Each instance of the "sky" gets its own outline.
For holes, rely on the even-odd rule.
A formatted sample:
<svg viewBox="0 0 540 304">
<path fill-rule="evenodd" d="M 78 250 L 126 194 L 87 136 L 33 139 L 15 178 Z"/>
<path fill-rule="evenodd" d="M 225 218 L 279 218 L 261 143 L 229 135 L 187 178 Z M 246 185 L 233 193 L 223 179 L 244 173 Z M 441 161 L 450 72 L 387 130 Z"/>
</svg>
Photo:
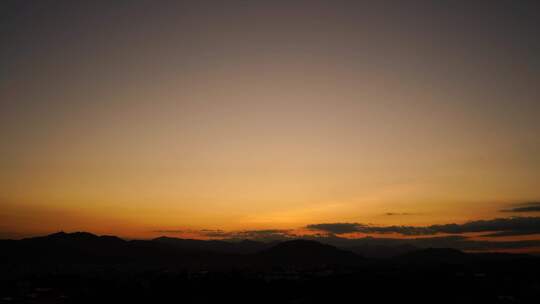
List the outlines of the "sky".
<svg viewBox="0 0 540 304">
<path fill-rule="evenodd" d="M 143 238 L 169 233 L 192 237 L 208 237 L 258 231 L 307 233 L 408 235 L 402 230 L 387 227 L 420 227 L 415 235 L 451 234 L 457 232 L 432 228 L 436 225 L 502 220 L 505 227 L 493 226 L 490 231 L 511 231 L 503 220 L 525 221 L 527 238 L 539 237 L 540 195 L 540 6 L 537 1 L 274 1 L 7 1 L 0 3 L 0 237 L 17 238 L 59 231 L 83 231 Z M 468 228 L 456 233 L 477 233 L 489 230 Z"/>
</svg>

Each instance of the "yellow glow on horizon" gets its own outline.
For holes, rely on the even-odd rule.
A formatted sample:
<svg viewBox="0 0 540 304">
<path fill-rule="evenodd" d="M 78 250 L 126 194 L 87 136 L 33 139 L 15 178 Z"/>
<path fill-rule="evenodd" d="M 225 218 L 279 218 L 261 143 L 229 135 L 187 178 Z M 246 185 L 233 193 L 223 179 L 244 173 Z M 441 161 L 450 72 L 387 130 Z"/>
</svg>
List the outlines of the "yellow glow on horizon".
<svg viewBox="0 0 540 304">
<path fill-rule="evenodd" d="M 133 27 L 109 26 L 107 31 L 73 19 L 74 29 L 55 28 L 56 20 L 42 19 L 48 26 L 12 33 L 16 49 L 0 54 L 10 68 L 1 76 L 0 151 L 0 233 L 29 235 L 64 230 L 87 230 L 99 233 L 146 237 L 152 231 L 178 228 L 239 230 L 258 229 L 299 229 L 311 223 L 356 222 L 386 225 L 429 225 L 499 217 L 508 204 L 540 200 L 540 161 L 538 79 L 529 48 L 514 50 L 516 37 L 489 48 L 473 38 L 468 46 L 443 37 L 461 37 L 454 27 L 420 27 L 406 14 L 389 18 L 384 9 L 366 18 L 364 10 L 330 5 L 322 11 L 310 7 L 296 11 L 277 3 L 273 10 L 251 8 L 234 18 L 216 7 L 193 6 L 178 18 L 157 8 L 153 20 L 133 23 Z M 62 32 L 85 33 L 66 40 Z M 406 216 L 386 216 L 403 212 Z"/>
</svg>

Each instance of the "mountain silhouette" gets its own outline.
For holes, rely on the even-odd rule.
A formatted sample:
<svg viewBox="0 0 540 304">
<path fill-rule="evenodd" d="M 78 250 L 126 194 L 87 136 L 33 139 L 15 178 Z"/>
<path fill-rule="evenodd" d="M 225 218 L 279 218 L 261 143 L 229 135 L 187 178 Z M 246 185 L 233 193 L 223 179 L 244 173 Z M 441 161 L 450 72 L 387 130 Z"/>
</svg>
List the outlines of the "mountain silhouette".
<svg viewBox="0 0 540 304">
<path fill-rule="evenodd" d="M 119 260 L 125 259 L 129 252 L 128 243 L 120 238 L 113 236 L 99 236 L 85 232 L 78 232 L 72 233 L 58 232 L 50 235 L 19 240 L 1 244 L 3 253 L 1 253 L 2 257 L 10 258 L 16 261 L 37 262 L 78 262 L 89 263 Z"/>
<path fill-rule="evenodd" d="M 333 246 L 320 243 L 315 241 L 305 240 L 293 240 L 280 243 L 268 249 L 262 251 L 256 254 L 258 261 L 266 263 L 270 265 L 356 265 L 363 261 L 362 257 L 352 252 L 339 249 Z"/>
<path fill-rule="evenodd" d="M 164 244 L 166 244 L 178 249 L 193 252 L 199 252 L 204 251 L 204 252 L 227 253 L 248 254 L 257 252 L 269 247 L 269 244 L 261 242 L 246 240 L 235 242 L 215 240 L 211 240 L 205 241 L 206 240 L 184 239 L 167 237 L 163 237 L 154 238 L 152 241 Z"/>
<path fill-rule="evenodd" d="M 450 264 L 463 263 L 467 262 L 471 260 L 473 256 L 463 252 L 456 249 L 446 248 L 426 248 L 428 249 L 423 249 L 406 253 L 395 257 L 395 260 L 402 262 L 411 263 L 448 263 Z"/>
<path fill-rule="evenodd" d="M 365 245 L 350 247 L 349 250 L 353 252 L 369 258 L 383 258 L 381 259 L 391 258 L 405 254 L 411 252 L 419 250 L 419 248 L 408 244 L 394 245 L 371 245 L 365 244 Z"/>
<path fill-rule="evenodd" d="M 349 251 L 339 249 L 333 246 L 309 240 L 294 240 L 277 243 L 264 243 L 247 240 L 235 242 L 198 240 L 161 237 L 151 240 L 133 240 L 127 241 L 114 236 L 99 236 L 86 232 L 78 232 L 70 233 L 60 232 L 45 236 L 24 239 L 17 241 L 0 241 L 1 257 L 5 260 L 29 263 L 128 263 L 133 262 L 142 263 L 157 262 L 187 265 L 205 265 L 219 268 L 225 265 L 231 266 L 240 265 L 244 266 L 301 265 L 355 265 L 364 260 L 361 256 Z"/>
<path fill-rule="evenodd" d="M 346 249 L 310 240 L 294 240 L 268 243 L 249 241 L 217 241 L 195 240 L 161 237 L 151 240 L 126 240 L 113 236 L 100 236 L 85 232 L 67 233 L 61 232 L 46 236 L 17 240 L 0 240 L 0 303 L 84 303 L 107 302 L 152 303 L 170 302 L 193 303 L 215 303 L 221 301 L 237 303 L 342 303 L 360 296 L 364 301 L 390 303 L 410 299 L 418 303 L 460 303 L 464 302 L 481 303 L 536 303 L 538 298 L 537 282 L 540 271 L 540 258 L 526 255 L 491 253 L 468 253 L 446 248 L 415 249 L 409 246 L 390 247 L 353 248 L 358 252 L 371 250 L 381 257 L 381 252 L 390 252 L 393 257 L 385 259 L 371 259 Z M 410 293 L 420 287 L 422 292 Z M 401 250 L 406 252 L 395 256 Z"/>
<path fill-rule="evenodd" d="M 299 267 L 328 265 L 365 265 L 373 260 L 364 257 L 364 252 L 368 256 L 391 257 L 392 262 L 412 264 L 461 264 L 479 260 L 486 261 L 502 261 L 529 258 L 525 255 L 494 253 L 470 254 L 455 249 L 441 248 L 418 249 L 410 245 L 390 246 L 365 246 L 345 249 L 311 240 L 295 240 L 267 243 L 248 240 L 239 241 L 199 240 L 161 237 L 150 240 L 124 240 L 115 236 L 100 236 L 86 232 L 77 232 L 71 233 L 59 232 L 50 235 L 19 240 L 0 240 L 0 257 L 3 262 L 18 263 L 64 264 L 68 263 L 97 264 L 135 264 L 144 265 L 151 264 L 174 265 L 191 268 L 201 268 L 268 267 L 274 266 Z"/>
<path fill-rule="evenodd" d="M 38 237 L 29 239 L 23 239 L 23 241 L 28 242 L 32 241 L 37 242 L 47 242 L 59 244 L 73 245 L 86 246 L 119 246 L 125 243 L 125 241 L 119 237 L 106 235 L 98 236 L 94 234 L 86 232 L 77 232 L 71 233 L 59 232 L 53 234 L 42 237 Z"/>
</svg>

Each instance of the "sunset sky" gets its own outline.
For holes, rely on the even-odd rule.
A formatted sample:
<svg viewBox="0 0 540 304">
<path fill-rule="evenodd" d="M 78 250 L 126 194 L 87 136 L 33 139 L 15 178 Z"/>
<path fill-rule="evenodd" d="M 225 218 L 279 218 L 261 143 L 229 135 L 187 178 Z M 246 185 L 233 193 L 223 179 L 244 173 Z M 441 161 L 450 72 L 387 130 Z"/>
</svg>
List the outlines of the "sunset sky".
<svg viewBox="0 0 540 304">
<path fill-rule="evenodd" d="M 444 234 L 455 232 L 431 226 L 518 216 L 533 219 L 533 227 L 519 239 L 534 239 L 540 235 L 540 173 L 540 5 L 538 1 L 116 1 L 43 1 L 6 1 L 0 4 L 0 238 L 18 238 L 65 230 L 146 238 L 168 233 L 192 237 L 209 237 L 209 232 L 276 230 L 310 234 L 315 232 L 408 235 L 396 229 L 389 232 L 362 228 L 395 226 L 422 227 Z M 467 229 L 467 234 L 491 230 Z M 349 225 L 327 227 L 320 224 Z"/>
</svg>

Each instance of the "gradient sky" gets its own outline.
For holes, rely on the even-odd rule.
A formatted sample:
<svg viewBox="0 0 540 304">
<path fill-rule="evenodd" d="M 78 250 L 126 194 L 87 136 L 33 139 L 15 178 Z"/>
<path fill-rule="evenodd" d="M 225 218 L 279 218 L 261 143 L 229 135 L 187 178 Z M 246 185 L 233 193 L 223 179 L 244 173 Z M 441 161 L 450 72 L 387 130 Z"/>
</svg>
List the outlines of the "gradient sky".
<svg viewBox="0 0 540 304">
<path fill-rule="evenodd" d="M 1 1 L 0 12 L 0 236 L 17 237 L 64 230 L 82 230 L 136 237 L 152 235 L 153 231 L 173 229 L 294 229 L 317 223 L 355 222 L 383 225 L 432 225 L 508 216 L 499 211 L 515 204 L 540 201 L 540 4 L 536 1 L 116 1 Z"/>
</svg>

